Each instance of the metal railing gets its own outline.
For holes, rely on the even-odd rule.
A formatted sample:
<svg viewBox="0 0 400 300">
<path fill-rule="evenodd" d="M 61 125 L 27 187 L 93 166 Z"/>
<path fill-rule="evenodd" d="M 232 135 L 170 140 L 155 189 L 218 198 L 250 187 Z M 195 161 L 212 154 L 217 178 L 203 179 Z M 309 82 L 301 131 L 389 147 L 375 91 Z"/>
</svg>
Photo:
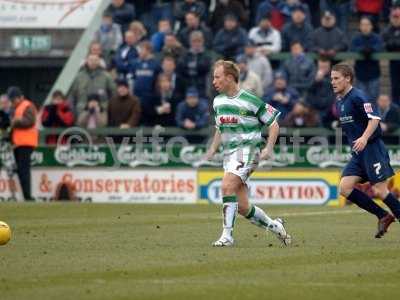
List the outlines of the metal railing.
<svg viewBox="0 0 400 300">
<path fill-rule="evenodd" d="M 196 130 L 187 130 L 175 127 L 159 127 L 138 127 L 126 129 L 111 127 L 92 129 L 84 129 L 89 135 L 99 137 L 106 137 L 110 136 L 114 137 L 135 136 L 139 131 L 142 136 L 151 136 L 156 133 L 162 137 L 189 136 L 202 137 L 206 138 L 212 136 L 215 130 L 213 126 Z M 337 133 L 336 131 L 325 128 L 318 127 L 316 128 L 288 128 L 282 127 L 280 131 L 280 136 L 287 136 L 285 137 L 298 136 L 308 138 L 317 136 L 326 137 L 335 137 Z M 47 137 L 53 135 L 59 135 L 66 132 L 66 128 L 44 128 L 40 130 L 40 144 L 45 145 Z M 390 138 L 392 141 L 396 139 L 400 142 L 400 129 L 399 129 L 389 134 L 385 134 L 385 137 Z M 68 134 L 72 134 L 79 131 L 80 127 L 76 127 L 76 132 L 73 127 L 68 129 Z"/>
</svg>

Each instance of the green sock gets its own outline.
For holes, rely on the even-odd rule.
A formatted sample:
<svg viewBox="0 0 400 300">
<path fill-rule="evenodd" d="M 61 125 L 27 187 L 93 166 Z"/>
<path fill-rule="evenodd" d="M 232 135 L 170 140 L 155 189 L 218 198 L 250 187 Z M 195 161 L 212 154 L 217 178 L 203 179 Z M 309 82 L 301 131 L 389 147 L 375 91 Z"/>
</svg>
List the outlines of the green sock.
<svg viewBox="0 0 400 300">
<path fill-rule="evenodd" d="M 254 205 L 251 205 L 248 213 L 245 217 L 250 220 L 251 223 L 257 226 L 265 229 L 269 229 L 272 227 L 269 227 L 275 224 L 275 223 L 262 209 Z"/>
</svg>

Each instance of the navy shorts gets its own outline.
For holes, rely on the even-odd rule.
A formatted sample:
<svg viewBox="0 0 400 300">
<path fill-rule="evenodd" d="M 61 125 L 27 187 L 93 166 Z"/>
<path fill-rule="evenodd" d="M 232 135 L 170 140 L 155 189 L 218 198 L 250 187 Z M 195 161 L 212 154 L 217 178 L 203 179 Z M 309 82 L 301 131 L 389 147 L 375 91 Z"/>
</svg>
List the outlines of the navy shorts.
<svg viewBox="0 0 400 300">
<path fill-rule="evenodd" d="M 369 142 L 365 148 L 361 153 L 357 154 L 353 153 L 352 157 L 348 164 L 345 167 L 342 173 L 342 177 L 349 176 L 358 176 L 362 178 L 364 182 L 368 181 L 372 184 L 384 181 L 394 175 L 394 172 L 390 164 L 390 160 L 388 152 L 382 140 L 380 139 L 375 140 L 377 141 Z"/>
</svg>

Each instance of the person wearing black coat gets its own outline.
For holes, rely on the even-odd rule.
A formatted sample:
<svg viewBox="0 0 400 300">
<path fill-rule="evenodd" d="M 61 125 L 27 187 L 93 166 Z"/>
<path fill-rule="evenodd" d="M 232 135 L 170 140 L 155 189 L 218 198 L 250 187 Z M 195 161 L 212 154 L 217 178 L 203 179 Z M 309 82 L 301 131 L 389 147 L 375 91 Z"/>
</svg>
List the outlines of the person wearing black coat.
<svg viewBox="0 0 400 300">
<path fill-rule="evenodd" d="M 205 50 L 204 45 L 204 37 L 201 31 L 193 31 L 190 37 L 190 42 L 191 46 L 189 50 L 178 62 L 178 66 L 177 70 L 180 77 L 184 82 L 184 86 L 186 90 L 189 87 L 195 87 L 199 92 L 201 97 L 205 97 L 206 89 L 207 77 L 211 69 L 212 62 L 212 58 L 210 54 Z"/>
<path fill-rule="evenodd" d="M 400 107 L 393 103 L 388 95 L 382 94 L 378 98 L 377 103 L 378 109 L 381 119 L 380 125 L 382 130 L 384 134 L 393 132 L 400 128 Z"/>
<path fill-rule="evenodd" d="M 400 6 L 392 9 L 390 16 L 390 25 L 384 29 L 382 36 L 385 44 L 385 49 L 390 52 L 400 52 Z M 391 90 L 391 94 L 393 102 L 399 105 L 400 103 L 400 60 L 390 60 L 390 70 Z"/>
<path fill-rule="evenodd" d="M 321 22 L 321 26 L 313 31 L 311 35 L 311 50 L 317 53 L 321 56 L 329 58 L 333 58 L 337 52 L 344 51 L 348 48 L 346 35 L 336 26 L 336 19 L 334 15 L 329 11 L 325 11 L 322 15 Z"/>
<path fill-rule="evenodd" d="M 314 109 L 319 113 L 322 119 L 324 119 L 334 101 L 335 101 L 335 96 L 332 89 L 330 76 L 331 64 L 330 60 L 324 59 L 318 59 L 318 68 L 314 79 L 312 84 L 306 93 L 306 102 Z"/>
<path fill-rule="evenodd" d="M 380 36 L 372 31 L 373 27 L 372 21 L 367 17 L 362 17 L 360 21 L 360 33 L 355 35 L 351 42 L 350 51 L 357 52 L 364 56 L 364 59 L 356 61 L 354 68 L 357 81 L 356 84 L 361 89 L 368 95 L 371 101 L 376 101 L 379 94 L 381 70 L 379 60 L 372 60 L 372 54 L 383 50 L 383 42 Z"/>
<path fill-rule="evenodd" d="M 122 35 L 123 34 L 127 31 L 128 28 L 130 23 L 134 20 L 136 15 L 135 12 L 135 7 L 133 4 L 127 3 L 123 0 L 112 0 L 112 3 L 107 7 L 106 11 L 112 14 L 113 18 L 113 22 L 121 26 Z"/>
<path fill-rule="evenodd" d="M 224 28 L 220 29 L 217 33 L 214 39 L 213 44 L 213 48 L 215 51 L 226 59 L 233 60 L 238 55 L 242 53 L 247 42 L 247 34 L 245 30 L 240 26 L 235 15 L 226 15 L 224 21 Z"/>
<path fill-rule="evenodd" d="M 211 48 L 212 44 L 212 40 L 213 36 L 211 31 L 206 25 L 201 23 L 200 17 L 194 12 L 188 12 L 185 16 L 186 26 L 181 29 L 178 34 L 177 37 L 184 47 L 189 48 L 190 46 L 190 34 L 195 31 L 200 31 L 203 33 L 205 41 L 205 47 L 207 48 Z"/>
</svg>

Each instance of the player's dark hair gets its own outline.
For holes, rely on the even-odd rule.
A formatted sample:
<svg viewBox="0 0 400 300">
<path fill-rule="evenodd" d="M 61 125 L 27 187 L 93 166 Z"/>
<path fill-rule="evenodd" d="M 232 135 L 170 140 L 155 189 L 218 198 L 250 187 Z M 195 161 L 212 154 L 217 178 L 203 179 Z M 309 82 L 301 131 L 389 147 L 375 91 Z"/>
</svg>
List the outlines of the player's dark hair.
<svg viewBox="0 0 400 300">
<path fill-rule="evenodd" d="M 56 90 L 52 93 L 52 97 L 53 99 L 56 98 L 60 98 L 65 99 L 65 97 L 64 93 L 60 90 Z"/>
<path fill-rule="evenodd" d="M 233 77 L 235 82 L 238 83 L 239 83 L 239 77 L 240 71 L 238 66 L 233 61 L 225 60 L 218 60 L 214 65 L 214 69 L 220 66 L 222 66 L 223 67 L 225 76 L 229 75 Z"/>
<path fill-rule="evenodd" d="M 341 73 L 344 77 L 348 77 L 350 78 L 350 82 L 352 85 L 354 78 L 354 72 L 353 68 L 349 65 L 344 63 L 338 63 L 332 67 L 332 71 L 335 71 Z"/>
</svg>

